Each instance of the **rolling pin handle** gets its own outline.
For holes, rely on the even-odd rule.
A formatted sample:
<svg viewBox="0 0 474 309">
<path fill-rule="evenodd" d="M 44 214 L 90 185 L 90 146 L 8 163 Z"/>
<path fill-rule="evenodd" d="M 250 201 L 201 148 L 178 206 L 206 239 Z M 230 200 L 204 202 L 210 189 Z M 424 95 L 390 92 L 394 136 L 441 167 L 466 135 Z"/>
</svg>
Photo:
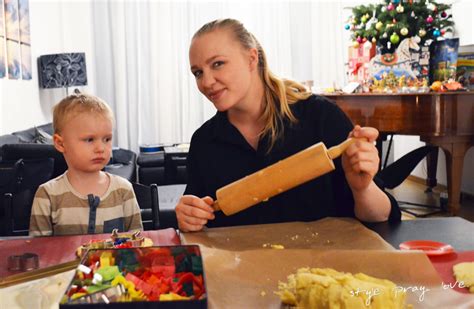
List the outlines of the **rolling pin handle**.
<svg viewBox="0 0 474 309">
<path fill-rule="evenodd" d="M 219 211 L 221 210 L 219 204 L 217 200 L 213 203 L 212 207 L 215 211 Z"/>
<path fill-rule="evenodd" d="M 334 159 L 338 157 L 344 153 L 347 148 L 358 140 L 366 141 L 368 139 L 362 138 L 348 138 L 343 142 L 338 145 L 332 147 L 328 150 L 328 154 L 329 158 Z"/>
</svg>

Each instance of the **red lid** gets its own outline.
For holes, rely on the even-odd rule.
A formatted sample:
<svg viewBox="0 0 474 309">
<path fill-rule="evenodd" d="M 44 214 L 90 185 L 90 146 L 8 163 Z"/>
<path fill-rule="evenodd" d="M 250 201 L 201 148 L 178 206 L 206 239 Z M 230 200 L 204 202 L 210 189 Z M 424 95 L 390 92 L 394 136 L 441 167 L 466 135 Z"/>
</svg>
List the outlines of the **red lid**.
<svg viewBox="0 0 474 309">
<path fill-rule="evenodd" d="M 455 251 L 452 246 L 448 244 L 440 242 L 428 240 L 410 240 L 412 241 L 407 241 L 400 244 L 399 247 L 402 250 L 421 250 L 425 252 L 428 256 L 441 255 L 451 253 Z"/>
</svg>

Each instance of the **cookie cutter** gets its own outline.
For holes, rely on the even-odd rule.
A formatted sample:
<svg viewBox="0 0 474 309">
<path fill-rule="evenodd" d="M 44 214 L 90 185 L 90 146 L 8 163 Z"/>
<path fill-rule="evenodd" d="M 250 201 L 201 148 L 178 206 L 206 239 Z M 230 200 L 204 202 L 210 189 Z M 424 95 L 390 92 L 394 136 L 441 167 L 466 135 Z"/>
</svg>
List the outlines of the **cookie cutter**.
<svg viewBox="0 0 474 309">
<path fill-rule="evenodd" d="M 25 253 L 22 255 L 12 255 L 8 257 L 8 270 L 11 271 L 27 271 L 39 268 L 39 257 L 37 254 L 33 253 Z"/>
</svg>

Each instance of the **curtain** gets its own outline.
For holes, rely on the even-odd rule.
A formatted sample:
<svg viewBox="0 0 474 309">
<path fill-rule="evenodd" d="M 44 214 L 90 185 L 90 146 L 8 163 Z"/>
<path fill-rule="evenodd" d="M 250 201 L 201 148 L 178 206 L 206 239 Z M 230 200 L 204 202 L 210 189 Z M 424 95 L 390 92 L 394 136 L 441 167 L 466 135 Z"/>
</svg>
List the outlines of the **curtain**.
<svg viewBox="0 0 474 309">
<path fill-rule="evenodd" d="M 234 18 L 239 20 L 257 37 L 267 54 L 270 69 L 279 76 L 299 81 L 314 80 L 316 87 L 328 87 L 336 83 L 342 87 L 345 80 L 345 63 L 347 49 L 343 42 L 348 42 L 348 33 L 344 33 L 344 22 L 350 11 L 345 11 L 341 2 L 320 1 L 316 2 L 271 1 L 256 0 L 252 2 L 223 1 L 215 2 L 193 1 L 108 1 L 92 1 L 96 73 L 96 94 L 110 104 L 116 117 L 115 145 L 137 151 L 140 144 L 189 142 L 194 131 L 216 113 L 213 105 L 200 94 L 189 68 L 188 49 L 193 34 L 205 23 L 218 18 Z"/>
</svg>

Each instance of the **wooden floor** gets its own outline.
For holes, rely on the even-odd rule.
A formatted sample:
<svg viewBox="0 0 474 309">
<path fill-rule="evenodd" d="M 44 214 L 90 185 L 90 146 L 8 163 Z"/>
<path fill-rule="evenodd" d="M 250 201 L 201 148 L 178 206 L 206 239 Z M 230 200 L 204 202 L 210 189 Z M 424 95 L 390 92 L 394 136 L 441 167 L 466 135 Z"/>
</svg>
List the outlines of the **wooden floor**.
<svg viewBox="0 0 474 309">
<path fill-rule="evenodd" d="M 434 188 L 433 192 L 429 193 L 424 193 L 427 187 L 418 179 L 408 178 L 399 186 L 392 190 L 388 190 L 399 202 L 401 208 L 408 207 L 416 207 L 411 205 L 405 204 L 402 202 L 408 202 L 428 205 L 431 206 L 440 206 L 440 192 L 446 192 L 446 187 L 438 186 Z M 465 195 L 462 197 L 460 210 L 458 216 L 459 216 L 474 223 L 474 198 L 471 196 Z M 409 210 L 421 215 L 425 214 L 437 209 L 421 208 L 410 208 Z M 406 212 L 402 211 L 402 220 L 416 219 L 416 217 Z M 448 216 L 448 213 L 439 213 L 432 215 L 428 215 L 428 217 L 441 216 Z"/>
</svg>

